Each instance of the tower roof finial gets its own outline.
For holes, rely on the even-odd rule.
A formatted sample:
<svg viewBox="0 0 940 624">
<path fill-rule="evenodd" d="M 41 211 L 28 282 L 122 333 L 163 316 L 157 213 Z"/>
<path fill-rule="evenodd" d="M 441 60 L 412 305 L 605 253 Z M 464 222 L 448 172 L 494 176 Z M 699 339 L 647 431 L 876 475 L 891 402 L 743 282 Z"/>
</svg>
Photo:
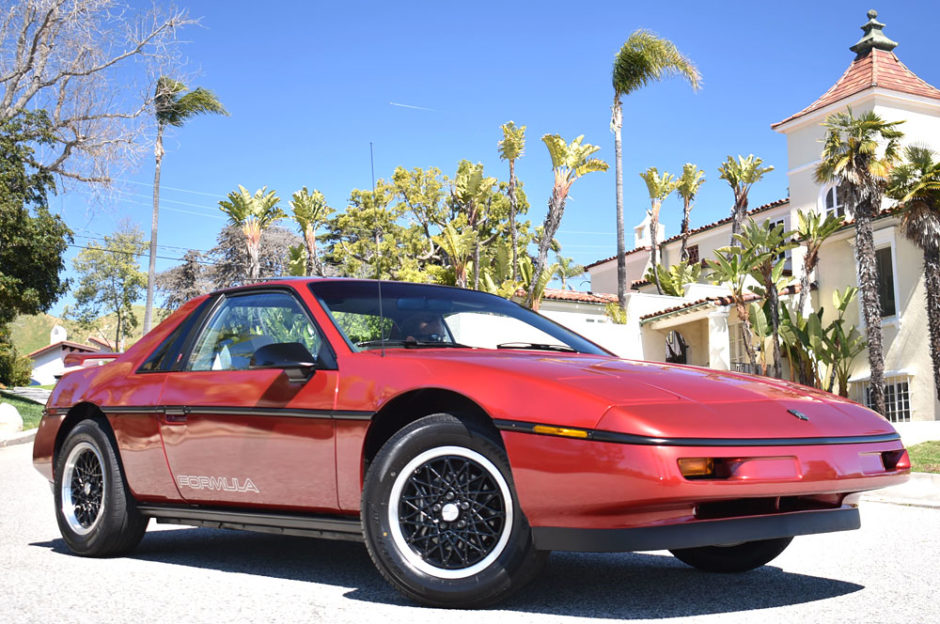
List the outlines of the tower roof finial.
<svg viewBox="0 0 940 624">
<path fill-rule="evenodd" d="M 875 48 L 887 51 L 893 50 L 898 44 L 887 37 L 882 31 L 885 25 L 877 20 L 878 13 L 874 10 L 868 10 L 867 15 L 869 21 L 860 28 L 865 32 L 861 39 L 854 45 L 850 47 L 850 50 L 856 53 L 858 58 L 866 56 L 871 50 Z"/>
</svg>

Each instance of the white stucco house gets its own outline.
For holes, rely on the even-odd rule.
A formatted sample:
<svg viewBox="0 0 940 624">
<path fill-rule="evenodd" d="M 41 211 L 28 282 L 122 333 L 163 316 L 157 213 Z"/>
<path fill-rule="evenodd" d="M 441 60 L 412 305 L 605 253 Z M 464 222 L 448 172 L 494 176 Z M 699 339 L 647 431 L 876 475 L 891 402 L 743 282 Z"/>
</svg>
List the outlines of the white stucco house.
<svg viewBox="0 0 940 624">
<path fill-rule="evenodd" d="M 888 121 L 903 120 L 904 143 L 923 144 L 940 153 L 940 90 L 924 82 L 892 52 L 897 44 L 886 37 L 872 10 L 862 38 L 849 49 L 856 55 L 834 85 L 807 107 L 770 127 L 787 139 L 789 196 L 748 211 L 753 219 L 782 222 L 787 230 L 797 228 L 797 211 L 838 212 L 850 222 L 823 245 L 817 270 L 811 277 L 811 304 L 831 311 L 833 291 L 858 284 L 854 251 L 854 227 L 837 188 L 814 182 L 814 170 L 820 160 L 821 143 L 825 130 L 821 124 L 830 114 L 851 108 L 855 115 L 872 110 Z M 615 300 L 617 289 L 617 257 L 610 257 L 588 265 L 592 293 L 564 293 L 547 291 L 541 312 L 568 325 L 623 356 L 658 361 L 677 361 L 720 369 L 742 369 L 745 364 L 736 314 L 726 289 L 708 284 L 689 284 L 683 297 L 657 295 L 653 286 L 642 280 L 650 263 L 649 237 L 642 224 L 635 229 L 635 248 L 625 253 L 628 284 L 632 285 L 627 304 L 627 325 L 617 326 L 599 319 L 607 302 Z M 874 225 L 885 350 L 887 416 L 894 422 L 940 421 L 940 405 L 934 385 L 927 331 L 922 253 L 899 229 L 900 218 L 890 213 L 888 202 Z M 693 229 L 688 240 L 689 257 L 701 261 L 712 257 L 715 249 L 730 244 L 731 217 Z M 849 389 L 851 398 L 864 403 L 870 371 L 866 352 L 854 360 Z M 662 263 L 668 266 L 679 261 L 681 238 L 675 235 L 662 243 Z M 803 250 L 800 246 L 788 253 L 788 265 L 795 283 L 799 283 Z M 858 305 L 849 308 L 846 320 L 861 329 L 863 322 Z M 594 309 L 595 321 L 588 315 L 577 325 L 565 316 Z"/>
<path fill-rule="evenodd" d="M 66 357 L 71 354 L 83 354 L 96 353 L 100 352 L 100 347 L 87 345 L 67 340 L 66 330 L 57 324 L 50 332 L 50 344 L 45 347 L 35 350 L 27 355 L 33 362 L 32 379 L 36 380 L 40 385 L 49 385 L 54 383 L 67 367 Z"/>
</svg>

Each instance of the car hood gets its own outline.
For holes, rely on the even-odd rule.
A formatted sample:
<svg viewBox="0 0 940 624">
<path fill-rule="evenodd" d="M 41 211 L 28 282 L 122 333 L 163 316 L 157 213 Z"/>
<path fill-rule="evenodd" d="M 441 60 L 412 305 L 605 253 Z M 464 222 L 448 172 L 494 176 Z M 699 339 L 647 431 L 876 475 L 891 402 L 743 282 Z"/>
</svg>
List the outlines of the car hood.
<svg viewBox="0 0 940 624">
<path fill-rule="evenodd" d="M 473 366 L 489 369 L 508 382 L 526 383 L 525 378 L 535 378 L 542 383 L 548 382 L 557 390 L 589 395 L 607 406 L 606 412 L 598 415 L 592 426 L 598 429 L 656 437 L 681 438 L 790 438 L 874 435 L 894 433 L 893 426 L 875 412 L 848 400 L 808 387 L 775 379 L 696 367 L 626 360 L 600 356 L 514 352 L 449 351 L 423 354 L 439 361 L 457 359 Z M 579 419 L 572 425 L 584 426 L 585 421 Z"/>
</svg>

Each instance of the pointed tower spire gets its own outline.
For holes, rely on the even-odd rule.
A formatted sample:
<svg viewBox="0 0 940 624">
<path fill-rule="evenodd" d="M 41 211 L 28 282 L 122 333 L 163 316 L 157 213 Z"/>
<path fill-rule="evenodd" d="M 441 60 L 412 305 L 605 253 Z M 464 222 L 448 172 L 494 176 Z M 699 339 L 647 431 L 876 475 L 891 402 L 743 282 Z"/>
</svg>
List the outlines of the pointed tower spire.
<svg viewBox="0 0 940 624">
<path fill-rule="evenodd" d="M 889 51 L 893 50 L 898 44 L 887 37 L 882 31 L 885 25 L 877 20 L 878 13 L 874 10 L 868 10 L 867 15 L 869 21 L 860 28 L 865 32 L 861 39 L 849 49 L 857 54 L 856 59 L 861 58 L 867 55 L 874 48 Z"/>
</svg>

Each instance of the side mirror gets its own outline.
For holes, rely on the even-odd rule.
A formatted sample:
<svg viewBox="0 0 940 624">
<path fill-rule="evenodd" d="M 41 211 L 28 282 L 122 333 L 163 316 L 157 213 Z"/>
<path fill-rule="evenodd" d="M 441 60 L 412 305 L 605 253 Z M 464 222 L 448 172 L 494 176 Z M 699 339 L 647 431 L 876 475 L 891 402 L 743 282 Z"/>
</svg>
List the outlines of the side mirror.
<svg viewBox="0 0 940 624">
<path fill-rule="evenodd" d="M 249 364 L 249 369 L 283 369 L 288 378 L 292 382 L 300 382 L 308 380 L 316 370 L 316 359 L 303 344 L 295 342 L 287 343 L 274 343 L 263 346 L 255 351 Z"/>
</svg>

